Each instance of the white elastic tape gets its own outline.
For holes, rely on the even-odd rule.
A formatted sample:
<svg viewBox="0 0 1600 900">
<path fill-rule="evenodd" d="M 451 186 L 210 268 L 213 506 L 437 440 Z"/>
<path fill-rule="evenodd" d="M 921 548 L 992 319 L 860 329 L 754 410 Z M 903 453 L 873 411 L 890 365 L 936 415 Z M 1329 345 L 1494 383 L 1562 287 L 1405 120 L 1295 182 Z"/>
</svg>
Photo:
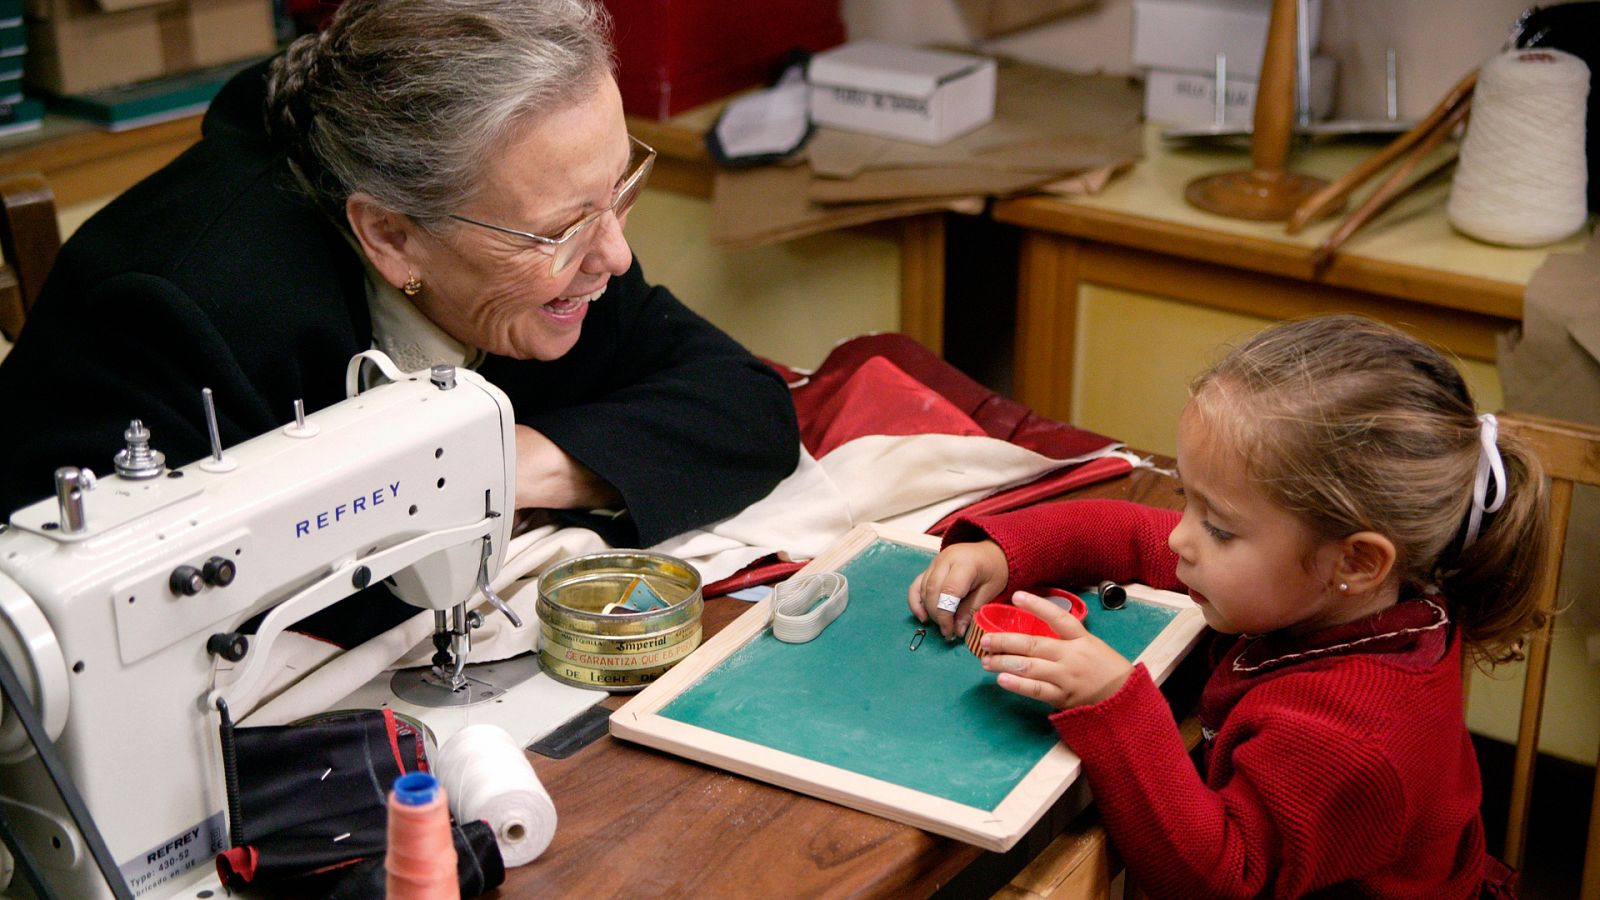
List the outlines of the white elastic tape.
<svg viewBox="0 0 1600 900">
<path fill-rule="evenodd" d="M 848 585 L 845 577 L 837 573 L 821 573 L 790 579 L 777 585 L 773 599 L 772 632 L 777 639 L 790 643 L 804 643 L 815 638 L 842 613 L 848 602 Z"/>
</svg>

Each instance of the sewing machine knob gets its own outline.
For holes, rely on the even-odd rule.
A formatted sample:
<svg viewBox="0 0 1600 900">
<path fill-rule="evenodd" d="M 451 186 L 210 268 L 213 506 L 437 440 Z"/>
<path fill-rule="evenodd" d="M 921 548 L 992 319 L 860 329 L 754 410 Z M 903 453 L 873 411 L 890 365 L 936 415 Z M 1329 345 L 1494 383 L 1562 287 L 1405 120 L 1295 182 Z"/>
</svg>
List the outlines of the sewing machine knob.
<svg viewBox="0 0 1600 900">
<path fill-rule="evenodd" d="M 193 566 L 185 565 L 179 565 L 171 574 L 169 578 L 169 586 L 175 594 L 194 596 L 204 589 L 206 581 L 201 571 Z"/>
<path fill-rule="evenodd" d="M 206 583 L 219 587 L 226 587 L 234 581 L 237 573 L 236 565 L 230 560 L 220 556 L 213 556 L 204 563 L 201 572 L 203 578 Z"/>
<path fill-rule="evenodd" d="M 246 656 L 248 651 L 248 636 L 237 633 L 217 633 L 210 636 L 207 642 L 207 650 L 212 654 L 220 656 L 229 661 L 238 662 Z"/>
</svg>

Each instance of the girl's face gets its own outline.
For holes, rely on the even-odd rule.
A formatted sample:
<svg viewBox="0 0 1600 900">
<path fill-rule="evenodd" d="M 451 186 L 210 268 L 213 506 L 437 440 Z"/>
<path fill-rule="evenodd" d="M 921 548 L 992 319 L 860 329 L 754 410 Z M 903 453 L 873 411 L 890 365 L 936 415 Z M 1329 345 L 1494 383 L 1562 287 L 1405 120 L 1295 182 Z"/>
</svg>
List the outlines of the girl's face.
<svg viewBox="0 0 1600 900">
<path fill-rule="evenodd" d="M 416 266 L 427 286 L 413 301 L 428 318 L 455 339 L 505 357 L 550 360 L 563 356 L 577 341 L 589 303 L 600 298 L 610 278 L 626 273 L 633 257 L 622 232 L 626 214 L 605 213 L 575 239 L 584 242 L 576 257 L 560 272 L 553 271 L 551 253 L 526 239 L 467 224 L 454 223 L 448 232 L 436 236 L 420 231 Z M 589 213 L 610 207 L 630 164 L 631 148 L 616 83 L 607 74 L 588 99 L 512 133 L 511 141 L 487 165 L 486 183 L 476 200 L 460 213 L 481 221 L 554 237 Z"/>
<path fill-rule="evenodd" d="M 1191 403 L 1180 417 L 1177 457 L 1184 502 L 1182 519 L 1169 538 L 1169 546 L 1179 557 L 1177 572 L 1213 629 L 1226 634 L 1260 634 L 1282 630 L 1297 634 L 1315 631 L 1348 618 L 1333 580 L 1340 555 L 1337 542 L 1318 540 L 1297 516 L 1271 502 L 1248 473 L 1243 456 L 1221 440 Z"/>
</svg>

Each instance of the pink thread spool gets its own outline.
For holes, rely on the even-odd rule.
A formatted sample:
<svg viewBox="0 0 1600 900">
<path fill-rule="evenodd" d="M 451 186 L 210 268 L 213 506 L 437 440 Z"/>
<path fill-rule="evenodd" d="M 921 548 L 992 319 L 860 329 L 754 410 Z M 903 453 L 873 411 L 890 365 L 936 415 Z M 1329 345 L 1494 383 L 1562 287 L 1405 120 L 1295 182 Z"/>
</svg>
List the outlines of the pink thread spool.
<svg viewBox="0 0 1600 900">
<path fill-rule="evenodd" d="M 433 775 L 423 772 L 404 774 L 396 780 L 388 801 L 386 872 L 386 892 L 389 900 L 459 900 L 457 862 L 445 793 Z"/>
</svg>

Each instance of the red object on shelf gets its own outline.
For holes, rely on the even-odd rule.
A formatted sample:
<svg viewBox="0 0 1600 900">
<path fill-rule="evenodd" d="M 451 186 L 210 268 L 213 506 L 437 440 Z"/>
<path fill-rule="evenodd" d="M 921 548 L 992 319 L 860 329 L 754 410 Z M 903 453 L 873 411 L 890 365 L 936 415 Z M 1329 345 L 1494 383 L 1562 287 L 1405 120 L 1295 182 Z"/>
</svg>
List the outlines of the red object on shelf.
<svg viewBox="0 0 1600 900">
<path fill-rule="evenodd" d="M 772 79 L 792 50 L 820 51 L 844 42 L 845 35 L 837 0 L 602 0 L 613 19 L 614 41 L 619 59 L 619 86 L 627 113 L 659 120 Z"/>
</svg>

